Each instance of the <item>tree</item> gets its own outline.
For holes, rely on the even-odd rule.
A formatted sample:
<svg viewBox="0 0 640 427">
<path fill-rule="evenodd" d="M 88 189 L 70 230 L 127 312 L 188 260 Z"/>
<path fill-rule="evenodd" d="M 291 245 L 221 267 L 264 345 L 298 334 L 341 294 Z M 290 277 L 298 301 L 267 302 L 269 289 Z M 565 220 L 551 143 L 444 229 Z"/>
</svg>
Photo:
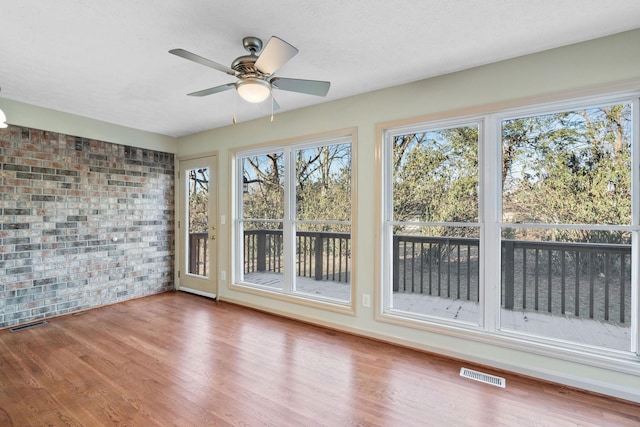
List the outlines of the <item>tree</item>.
<svg viewBox="0 0 640 427">
<path fill-rule="evenodd" d="M 395 221 L 424 222 L 478 222 L 478 128 L 474 126 L 459 127 L 397 136 L 393 141 L 393 216 Z M 462 228 L 439 228 L 428 231 L 446 235 L 466 236 L 477 232 Z"/>
<path fill-rule="evenodd" d="M 627 103 L 596 108 L 550 114 L 510 120 L 503 122 L 503 211 L 508 221 L 553 224 L 629 224 L 631 219 L 630 175 L 631 167 L 631 107 Z M 629 238 L 625 233 L 589 230 L 559 230 L 549 235 L 539 232 L 527 231 L 529 237 L 560 240 L 619 243 Z"/>
<path fill-rule="evenodd" d="M 282 152 L 268 154 L 249 157 L 245 157 L 243 163 L 243 180 L 247 190 L 244 196 L 243 207 L 243 212 L 244 218 L 263 219 L 282 219 L 284 216 L 284 156 Z"/>
<path fill-rule="evenodd" d="M 189 210 L 188 220 L 189 222 L 189 233 L 206 233 L 208 230 L 208 212 L 209 190 L 209 170 L 205 168 L 201 169 L 193 169 L 188 172 Z"/>
<path fill-rule="evenodd" d="M 351 217 L 351 144 L 335 144 L 296 150 L 296 211 L 297 219 L 318 221 L 329 220 L 344 220 L 349 221 Z M 305 229 L 317 231 L 337 231 L 340 227 L 318 224 L 313 225 L 307 224 Z M 349 231 L 347 228 L 342 231 Z"/>
<path fill-rule="evenodd" d="M 297 219 L 314 221 L 333 220 L 351 220 L 351 144 L 328 144 L 293 151 L 295 162 L 295 195 Z M 243 161 L 243 179 L 248 189 L 244 195 L 243 208 L 244 218 L 263 219 L 284 219 L 284 153 L 277 153 L 246 157 Z M 350 231 L 350 227 L 317 223 L 319 224 L 305 224 L 305 229 L 317 231 Z M 262 227 L 262 223 L 254 226 Z"/>
</svg>

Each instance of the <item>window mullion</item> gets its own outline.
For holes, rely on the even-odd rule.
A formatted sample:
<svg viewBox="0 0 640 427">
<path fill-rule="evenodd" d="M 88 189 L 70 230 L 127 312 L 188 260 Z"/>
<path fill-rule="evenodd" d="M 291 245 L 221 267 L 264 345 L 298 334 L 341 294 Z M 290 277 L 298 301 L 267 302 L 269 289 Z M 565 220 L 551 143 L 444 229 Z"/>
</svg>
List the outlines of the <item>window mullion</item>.
<svg viewBox="0 0 640 427">
<path fill-rule="evenodd" d="M 295 262 L 294 256 L 295 250 L 295 188 L 296 184 L 295 175 L 295 159 L 292 154 L 292 150 L 289 146 L 284 152 L 284 162 L 285 166 L 284 171 L 284 207 L 283 230 L 283 253 L 284 275 L 283 293 L 292 293 L 295 288 L 294 282 L 295 278 L 294 270 Z"/>
<path fill-rule="evenodd" d="M 500 286 L 501 259 L 499 255 L 501 246 L 500 240 L 501 230 L 500 225 L 501 221 L 500 198 L 502 185 L 500 181 L 501 147 L 502 146 L 499 128 L 499 119 L 494 115 L 488 115 L 485 120 L 482 130 L 481 159 L 481 167 L 480 194 L 481 204 L 480 221 L 485 225 L 481 229 L 481 240 L 480 263 L 481 272 L 480 281 L 480 307 L 481 313 L 480 324 L 485 329 L 492 332 L 497 330 L 499 326 Z"/>
<path fill-rule="evenodd" d="M 393 190 L 393 172 L 391 167 L 393 155 L 392 137 L 389 132 L 385 132 L 383 141 L 382 142 L 384 153 L 382 157 L 383 163 L 383 183 L 382 187 L 383 195 L 383 220 L 382 227 L 383 251 L 381 263 L 381 267 L 382 279 L 381 283 L 382 287 L 382 312 L 385 312 L 392 308 L 392 288 L 391 284 L 393 279 L 393 270 L 391 262 L 393 258 L 393 249 L 392 245 L 393 241 Z"/>
<path fill-rule="evenodd" d="M 632 104 L 632 138 L 631 153 L 632 157 L 631 166 L 631 201 L 632 205 L 631 210 L 631 224 L 636 228 L 640 223 L 640 111 L 640 98 L 635 98 Z M 640 232 L 636 229 L 632 232 L 631 271 L 631 348 L 636 354 L 640 356 L 640 246 Z"/>
<path fill-rule="evenodd" d="M 242 157 L 235 158 L 236 186 L 236 207 L 235 217 L 236 219 L 236 227 L 235 232 L 237 236 L 244 236 L 244 221 L 242 221 L 244 216 L 243 197 L 244 193 L 243 176 L 243 172 Z M 235 260 L 231 261 L 234 267 L 234 275 L 231 279 L 234 281 L 244 281 L 244 238 L 237 238 L 235 245 Z"/>
</svg>

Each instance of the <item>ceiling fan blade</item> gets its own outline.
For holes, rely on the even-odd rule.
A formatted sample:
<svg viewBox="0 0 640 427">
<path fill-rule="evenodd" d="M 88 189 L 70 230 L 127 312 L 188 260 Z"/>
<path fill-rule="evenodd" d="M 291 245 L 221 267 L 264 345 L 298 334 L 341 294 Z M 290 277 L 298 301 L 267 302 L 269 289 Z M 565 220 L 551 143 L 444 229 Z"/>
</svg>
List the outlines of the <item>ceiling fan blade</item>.
<svg viewBox="0 0 640 427">
<path fill-rule="evenodd" d="M 210 60 L 190 52 L 183 49 L 173 49 L 168 52 L 175 55 L 208 67 L 221 71 L 234 77 L 238 75 L 238 72 L 226 66 L 222 65 Z"/>
<path fill-rule="evenodd" d="M 235 84 L 236 83 L 230 83 L 226 84 L 210 88 L 195 92 L 190 93 L 187 95 L 192 96 L 199 96 L 197 97 L 205 96 L 225 91 L 234 88 Z"/>
<path fill-rule="evenodd" d="M 255 66 L 261 73 L 269 75 L 273 74 L 294 56 L 298 53 L 298 49 L 278 37 L 272 36 L 269 40 L 256 61 Z"/>
<path fill-rule="evenodd" d="M 302 93 L 319 96 L 326 96 L 330 87 L 330 82 L 326 81 L 307 80 L 275 77 L 271 81 L 272 85 L 282 90 Z"/>
</svg>

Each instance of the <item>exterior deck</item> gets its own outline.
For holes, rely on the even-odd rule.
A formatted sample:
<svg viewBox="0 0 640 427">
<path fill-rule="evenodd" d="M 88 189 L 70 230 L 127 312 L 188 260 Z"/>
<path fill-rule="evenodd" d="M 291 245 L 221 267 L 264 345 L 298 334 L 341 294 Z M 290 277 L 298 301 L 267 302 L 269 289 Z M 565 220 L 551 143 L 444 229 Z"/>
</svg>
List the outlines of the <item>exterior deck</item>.
<svg viewBox="0 0 640 427">
<path fill-rule="evenodd" d="M 508 309 L 502 308 L 500 312 L 502 329 L 509 332 L 513 331 L 565 341 L 578 342 L 620 351 L 630 351 L 630 326 L 600 321 L 594 319 L 519 309 Z M 479 317 L 479 304 L 472 301 L 446 298 L 417 293 L 393 292 L 393 310 L 397 311 L 434 317 L 446 320 L 453 320 L 477 325 Z M 351 287 L 348 283 L 331 281 L 319 281 L 312 278 L 296 276 L 296 291 L 302 294 L 331 300 L 350 301 Z M 245 282 L 273 288 L 279 288 L 284 276 L 280 273 L 266 272 L 252 272 L 244 275 Z"/>
<path fill-rule="evenodd" d="M 506 333 L 525 334 L 550 339 L 627 352 L 631 350 L 631 246 L 623 244 L 597 244 L 503 240 L 502 250 L 500 329 Z M 410 316 L 463 322 L 472 326 L 480 323 L 479 297 L 480 289 L 479 240 L 472 238 L 394 235 L 392 263 L 392 311 Z M 349 233 L 297 232 L 296 236 L 295 293 L 340 303 L 351 299 L 351 242 Z M 269 288 L 279 288 L 283 282 L 282 230 L 246 230 L 243 245 L 243 257 L 245 281 Z M 192 253 L 196 254 L 194 268 L 199 268 L 207 254 L 207 238 L 205 234 L 192 234 Z"/>
</svg>

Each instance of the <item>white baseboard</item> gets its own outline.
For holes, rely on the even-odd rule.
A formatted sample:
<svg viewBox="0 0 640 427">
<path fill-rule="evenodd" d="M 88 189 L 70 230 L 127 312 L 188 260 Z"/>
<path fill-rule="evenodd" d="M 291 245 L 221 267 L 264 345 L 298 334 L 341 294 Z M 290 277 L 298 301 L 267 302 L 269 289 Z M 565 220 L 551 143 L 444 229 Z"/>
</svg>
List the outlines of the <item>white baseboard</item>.
<svg viewBox="0 0 640 427">
<path fill-rule="evenodd" d="M 215 299 L 217 299 L 217 294 L 213 293 L 206 292 L 189 288 L 183 287 L 182 286 L 177 289 L 180 291 L 182 291 L 210 298 Z"/>
</svg>

